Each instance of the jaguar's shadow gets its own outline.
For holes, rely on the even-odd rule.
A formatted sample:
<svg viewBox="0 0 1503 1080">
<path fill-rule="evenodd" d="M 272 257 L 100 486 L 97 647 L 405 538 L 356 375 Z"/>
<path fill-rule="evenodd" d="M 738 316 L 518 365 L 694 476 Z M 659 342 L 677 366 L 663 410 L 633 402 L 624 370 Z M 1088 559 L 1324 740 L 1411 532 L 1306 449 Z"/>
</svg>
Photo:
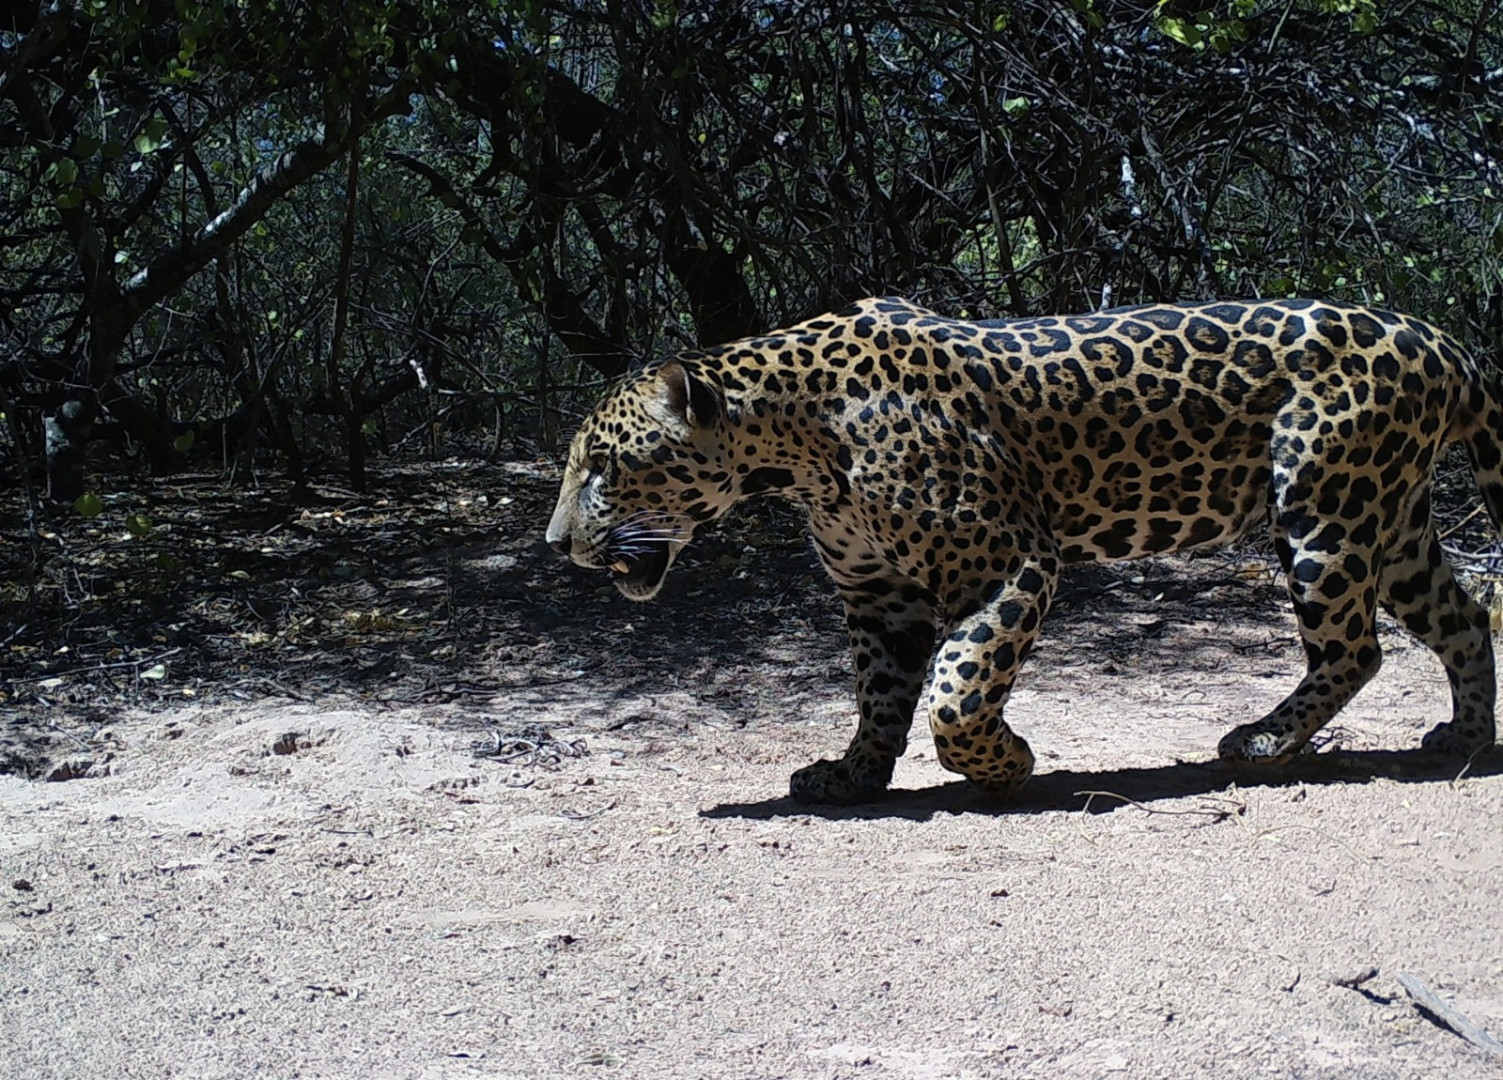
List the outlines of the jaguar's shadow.
<svg viewBox="0 0 1503 1080">
<path fill-rule="evenodd" d="M 1020 815 L 1070 811 L 1110 812 L 1126 806 L 1200 795 L 1222 794 L 1233 784 L 1243 788 L 1364 783 L 1380 778 L 1400 782 L 1449 782 L 1462 778 L 1503 774 L 1503 750 L 1494 749 L 1466 763 L 1417 751 L 1327 752 L 1281 767 L 1230 766 L 1217 762 L 1085 771 L 1061 770 L 1036 774 L 1020 792 L 1004 800 L 990 799 L 962 780 L 926 789 L 891 789 L 880 802 L 850 806 L 803 805 L 786 796 L 752 802 L 722 804 L 701 812 L 701 817 L 762 819 L 813 815 L 833 820 L 896 818 L 925 821 L 939 814 Z"/>
</svg>

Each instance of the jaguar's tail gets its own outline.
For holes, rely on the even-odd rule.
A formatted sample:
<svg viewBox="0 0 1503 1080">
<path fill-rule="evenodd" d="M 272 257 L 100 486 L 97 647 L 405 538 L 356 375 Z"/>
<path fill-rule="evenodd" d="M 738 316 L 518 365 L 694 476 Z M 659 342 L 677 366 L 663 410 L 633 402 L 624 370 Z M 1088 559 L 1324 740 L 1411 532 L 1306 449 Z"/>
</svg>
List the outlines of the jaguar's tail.
<svg viewBox="0 0 1503 1080">
<path fill-rule="evenodd" d="M 1473 473 L 1496 534 L 1503 538 L 1503 373 L 1494 368 L 1485 368 L 1479 372 L 1465 406 L 1467 422 L 1463 440 Z"/>
</svg>

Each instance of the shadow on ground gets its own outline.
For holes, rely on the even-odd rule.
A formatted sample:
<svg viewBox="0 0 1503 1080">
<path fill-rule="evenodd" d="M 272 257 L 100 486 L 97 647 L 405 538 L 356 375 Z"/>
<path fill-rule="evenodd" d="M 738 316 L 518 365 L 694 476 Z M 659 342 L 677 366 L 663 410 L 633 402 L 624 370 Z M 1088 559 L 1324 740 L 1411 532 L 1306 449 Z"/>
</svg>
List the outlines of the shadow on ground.
<svg viewBox="0 0 1503 1080">
<path fill-rule="evenodd" d="M 892 789 L 881 802 L 851 806 L 806 805 L 785 797 L 742 803 L 725 803 L 702 812 L 701 817 L 767 820 L 786 817 L 818 817 L 834 820 L 901 818 L 923 822 L 941 814 L 1010 817 L 1065 811 L 1109 813 L 1132 805 L 1153 812 L 1227 817 L 1237 812 L 1226 792 L 1233 784 L 1243 788 L 1359 784 L 1381 779 L 1406 783 L 1429 783 L 1503 774 L 1503 749 L 1480 754 L 1469 763 L 1416 750 L 1320 753 L 1289 765 L 1277 767 L 1234 767 L 1218 762 L 1090 770 L 1058 770 L 1035 775 L 1022 790 L 1004 801 L 985 796 L 963 780 L 924 789 Z M 1151 803 L 1196 796 L 1217 796 L 1204 810 L 1154 810 Z"/>
<path fill-rule="evenodd" d="M 851 669 L 838 599 L 811 551 L 798 510 L 773 501 L 748 503 L 687 548 L 654 604 L 623 601 L 604 575 L 584 572 L 549 551 L 540 536 L 555 497 L 556 470 L 548 463 L 451 463 L 394 468 L 372 477 L 372 493 L 362 496 L 325 484 L 296 504 L 273 492 L 229 489 L 213 477 L 180 477 L 109 493 L 102 514 L 89 520 L 65 510 L 31 533 L 18 513 L 0 508 L 0 531 L 30 538 L 0 548 L 0 771 L 38 777 L 58 754 L 91 740 L 124 708 L 151 709 L 229 701 L 356 701 L 389 706 L 483 703 L 507 692 L 561 687 L 601 705 L 656 694 L 685 694 L 731 724 L 767 721 L 785 693 L 790 720 L 810 694 L 851 694 Z M 1175 669 L 1216 670 L 1231 648 L 1278 654 L 1297 645 L 1289 629 L 1268 630 L 1287 603 L 1258 552 L 1070 569 L 1044 631 L 1053 660 L 1106 674 Z M 150 520 L 147 532 L 130 525 L 135 514 Z"/>
<path fill-rule="evenodd" d="M 22 544 L 0 544 L 0 741 L 9 733 L 44 736 L 54 726 L 87 739 L 87 727 L 106 724 L 122 708 L 161 708 L 218 701 L 355 699 L 394 706 L 473 701 L 501 691 L 588 681 L 604 696 L 646 687 L 698 686 L 707 668 L 760 663 L 766 643 L 782 631 L 789 642 L 829 640 L 843 656 L 837 611 L 791 514 L 744 516 L 705 537 L 672 576 L 661 603 L 635 606 L 621 599 L 604 575 L 586 574 L 547 549 L 541 537 L 557 484 L 552 466 L 525 464 L 396 469 L 372 479 L 373 493 L 362 497 L 328 484 L 297 505 L 274 492 L 233 490 L 210 478 L 178 477 L 108 494 L 104 512 L 90 520 L 60 509 Z M 27 536 L 27 524 L 17 510 L 0 507 L 0 535 Z M 27 773 L 29 756 L 0 747 L 0 771 Z M 133 514 L 150 519 L 150 531 L 133 535 L 126 525 Z"/>
</svg>

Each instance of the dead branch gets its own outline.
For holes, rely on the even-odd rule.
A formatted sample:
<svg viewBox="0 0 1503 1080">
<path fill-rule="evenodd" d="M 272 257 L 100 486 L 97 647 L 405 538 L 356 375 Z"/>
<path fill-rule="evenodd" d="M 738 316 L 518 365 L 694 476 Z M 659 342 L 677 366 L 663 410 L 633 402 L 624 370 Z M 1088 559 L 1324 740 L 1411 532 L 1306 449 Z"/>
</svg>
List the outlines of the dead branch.
<svg viewBox="0 0 1503 1080">
<path fill-rule="evenodd" d="M 1503 1058 L 1503 1043 L 1495 1039 L 1479 1026 L 1438 996 L 1416 977 L 1406 973 L 1399 973 L 1395 978 L 1421 1011 L 1480 1049 L 1496 1057 Z"/>
</svg>

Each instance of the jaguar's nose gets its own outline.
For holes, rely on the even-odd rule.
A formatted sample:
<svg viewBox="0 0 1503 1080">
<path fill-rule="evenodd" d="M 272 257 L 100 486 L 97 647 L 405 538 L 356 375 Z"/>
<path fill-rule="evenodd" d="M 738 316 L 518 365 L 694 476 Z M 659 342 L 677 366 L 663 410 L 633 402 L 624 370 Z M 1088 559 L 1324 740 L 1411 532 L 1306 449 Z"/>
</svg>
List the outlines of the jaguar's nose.
<svg viewBox="0 0 1503 1080">
<path fill-rule="evenodd" d="M 557 553 L 562 556 L 568 557 L 570 555 L 572 544 L 569 536 L 565 535 L 557 539 L 551 538 L 548 539 L 548 545 Z"/>
</svg>

